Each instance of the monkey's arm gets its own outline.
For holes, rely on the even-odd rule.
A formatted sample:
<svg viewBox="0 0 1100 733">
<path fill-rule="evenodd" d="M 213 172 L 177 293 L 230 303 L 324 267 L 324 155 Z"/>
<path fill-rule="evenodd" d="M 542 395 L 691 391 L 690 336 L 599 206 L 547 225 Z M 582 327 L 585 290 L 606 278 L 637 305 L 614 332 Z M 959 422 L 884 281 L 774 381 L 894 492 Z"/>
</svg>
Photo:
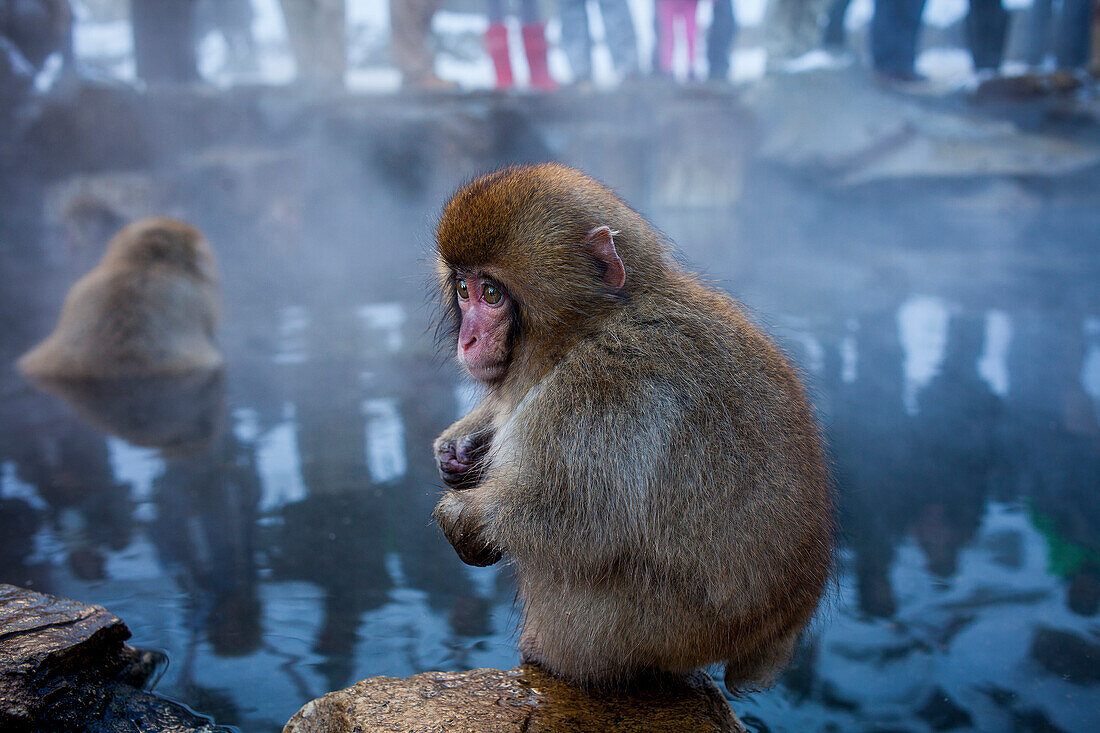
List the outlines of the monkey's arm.
<svg viewBox="0 0 1100 733">
<path fill-rule="evenodd" d="M 434 453 L 442 480 L 451 488 L 461 490 L 472 488 L 480 482 L 483 474 L 482 460 L 487 452 L 493 437 L 492 419 L 494 410 L 490 400 L 484 400 L 469 413 L 446 429 L 434 442 Z"/>
</svg>

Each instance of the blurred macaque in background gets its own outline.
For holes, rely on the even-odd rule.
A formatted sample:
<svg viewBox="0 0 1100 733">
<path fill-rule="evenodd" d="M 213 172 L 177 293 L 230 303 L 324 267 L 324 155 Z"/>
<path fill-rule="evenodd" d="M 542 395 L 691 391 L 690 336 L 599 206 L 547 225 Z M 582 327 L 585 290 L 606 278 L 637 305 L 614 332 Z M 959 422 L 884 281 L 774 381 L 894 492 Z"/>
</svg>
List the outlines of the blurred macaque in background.
<svg viewBox="0 0 1100 733">
<path fill-rule="evenodd" d="M 70 290 L 54 333 L 18 361 L 22 372 L 38 378 L 100 378 L 153 376 L 220 367 L 224 360 L 213 342 L 215 326 L 220 316 L 215 268 L 209 244 L 198 230 L 182 222 L 165 218 L 150 218 L 131 224 L 114 237 L 101 263 L 81 279 Z"/>
</svg>

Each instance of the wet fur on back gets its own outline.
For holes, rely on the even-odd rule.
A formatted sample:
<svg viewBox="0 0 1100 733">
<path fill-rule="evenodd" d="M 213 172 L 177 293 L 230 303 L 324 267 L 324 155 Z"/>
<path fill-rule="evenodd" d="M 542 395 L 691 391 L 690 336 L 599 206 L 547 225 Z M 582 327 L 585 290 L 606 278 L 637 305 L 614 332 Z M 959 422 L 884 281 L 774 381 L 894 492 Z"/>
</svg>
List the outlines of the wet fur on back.
<svg viewBox="0 0 1100 733">
<path fill-rule="evenodd" d="M 198 230 L 182 222 L 162 217 L 140 220 L 122 229 L 111 241 L 101 262 L 73 285 L 62 308 L 57 327 L 46 340 L 22 357 L 17 365 L 26 374 L 41 377 L 68 378 L 95 378 L 157 375 L 220 367 L 223 360 L 212 339 L 220 316 L 216 270 L 209 244 Z"/>
</svg>

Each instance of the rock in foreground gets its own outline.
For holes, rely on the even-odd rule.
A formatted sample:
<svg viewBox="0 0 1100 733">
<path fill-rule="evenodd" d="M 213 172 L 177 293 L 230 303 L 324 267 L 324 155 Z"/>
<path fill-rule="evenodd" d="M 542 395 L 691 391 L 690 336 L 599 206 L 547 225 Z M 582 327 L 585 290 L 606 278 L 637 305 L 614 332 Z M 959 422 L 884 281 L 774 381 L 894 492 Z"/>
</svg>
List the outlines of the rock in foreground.
<svg viewBox="0 0 1100 733">
<path fill-rule="evenodd" d="M 141 689 L 158 666 L 158 655 L 133 648 L 124 643 L 131 633 L 120 619 L 101 608 L 0 583 L 0 730 L 78 733 L 229 733 L 178 704 Z"/>
<path fill-rule="evenodd" d="M 733 713 L 720 691 L 705 673 L 698 672 L 686 679 L 626 694 L 589 693 L 553 677 L 537 666 L 523 665 L 508 671 L 481 669 L 464 672 L 429 672 L 407 678 L 375 677 L 307 703 L 289 720 L 282 733 L 341 733 L 355 731 L 379 731 L 471 733 L 559 733 L 591 731 L 605 733 L 680 733 L 684 731 L 738 733 L 746 730 Z"/>
</svg>

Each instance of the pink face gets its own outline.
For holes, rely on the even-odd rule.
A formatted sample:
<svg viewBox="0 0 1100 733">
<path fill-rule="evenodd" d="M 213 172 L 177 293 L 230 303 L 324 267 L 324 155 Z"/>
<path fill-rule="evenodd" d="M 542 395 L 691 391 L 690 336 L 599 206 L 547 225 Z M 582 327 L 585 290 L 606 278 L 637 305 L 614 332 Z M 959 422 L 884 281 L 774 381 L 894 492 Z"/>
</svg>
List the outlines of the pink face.
<svg viewBox="0 0 1100 733">
<path fill-rule="evenodd" d="M 511 299 L 501 287 L 492 281 L 478 274 L 458 275 L 456 282 L 461 319 L 457 348 L 457 356 L 475 379 L 484 382 L 492 382 L 503 378 L 506 371 L 509 353 L 513 311 Z"/>
</svg>

